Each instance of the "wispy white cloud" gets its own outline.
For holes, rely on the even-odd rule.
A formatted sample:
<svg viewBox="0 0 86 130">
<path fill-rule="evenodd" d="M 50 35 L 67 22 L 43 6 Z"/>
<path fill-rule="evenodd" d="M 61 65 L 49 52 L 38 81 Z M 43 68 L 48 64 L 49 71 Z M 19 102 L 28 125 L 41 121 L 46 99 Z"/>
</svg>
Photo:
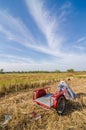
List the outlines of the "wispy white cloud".
<svg viewBox="0 0 86 130">
<path fill-rule="evenodd" d="M 37 25 L 43 33 L 47 41 L 48 47 L 47 45 L 43 45 L 43 42 L 40 46 L 35 42 L 38 42 L 34 38 L 29 29 L 29 27 L 27 30 L 27 28 L 23 22 L 18 18 L 13 17 L 11 14 L 6 11 L 0 11 L 0 18 L 1 16 L 0 23 L 0 32 L 2 32 L 8 39 L 16 42 L 34 50 L 45 53 L 51 55 L 59 57 L 61 57 L 65 55 L 64 53 L 60 51 L 61 47 L 64 43 L 66 39 L 61 33 L 60 26 L 60 24 L 58 18 L 53 15 L 51 16 L 52 11 L 51 13 L 50 11 L 46 9 L 44 1 L 40 0 L 32 0 L 30 1 L 26 0 L 26 3 L 29 11 L 33 17 Z M 70 7 L 72 5 L 69 2 L 62 6 L 62 12 L 66 10 L 65 9 Z M 43 41 L 39 41 L 40 43 Z"/>
<path fill-rule="evenodd" d="M 4 10 L 0 11 L 0 19 L 1 17 L 0 22 L 0 32 L 4 34 L 5 34 L 5 35 L 9 40 L 13 40 L 19 42 L 19 43 L 26 42 L 24 43 L 29 42 L 27 43 L 31 44 L 33 43 L 33 39 L 34 39 L 31 33 L 27 28 L 23 22 L 18 18 L 13 17 L 11 14 L 6 11 L 2 11 Z"/>
<path fill-rule="evenodd" d="M 58 18 L 60 22 L 61 23 L 66 22 L 68 20 L 68 16 L 71 15 L 72 9 L 71 11 L 72 6 L 71 2 L 68 1 L 66 2 L 61 6 L 59 10 L 60 12 Z"/>
<path fill-rule="evenodd" d="M 80 45 L 75 45 L 74 48 L 78 49 L 78 50 L 83 52 L 84 50 L 85 52 L 85 47 Z"/>
<path fill-rule="evenodd" d="M 77 40 L 77 43 L 80 43 L 86 41 L 86 36 L 82 37 Z"/>
<path fill-rule="evenodd" d="M 67 1 L 68 2 L 64 2 L 66 3 L 62 5 L 60 9 L 63 11 L 64 10 L 70 9 L 71 7 L 71 2 Z"/>
<path fill-rule="evenodd" d="M 61 32 L 59 26 L 59 22 L 55 16 L 51 16 L 51 12 L 50 11 L 46 9 L 44 2 L 45 1 L 39 0 L 32 0 L 30 1 L 26 0 L 26 3 L 29 11 L 32 16 L 36 22 L 36 23 L 42 32 L 45 36 L 46 37 L 47 43 L 49 47 L 49 48 L 53 50 L 54 48 L 54 52 L 56 49 L 58 52 L 59 45 L 60 47 L 63 43 L 65 39 L 62 35 L 60 35 Z"/>
<path fill-rule="evenodd" d="M 0 57 L 7 59 L 8 59 L 8 63 L 7 61 L 0 61 L 0 67 L 5 68 L 5 70 L 28 70 L 42 69 L 49 70 L 59 69 L 64 70 L 68 68 L 75 68 L 78 70 L 82 68 L 84 69 L 84 63 L 86 64 L 86 59 L 85 61 L 86 54 L 78 54 L 75 52 L 67 52 L 61 51 L 61 47 L 65 47 L 64 44 L 65 40 L 67 40 L 67 37 L 65 37 L 60 29 L 60 22 L 63 22 L 66 17 L 67 9 L 69 9 L 71 7 L 71 3 L 67 3 L 61 8 L 61 12 L 59 16 L 58 17 L 51 15 L 53 16 L 49 15 L 52 13 L 50 11 L 46 9 L 44 1 L 40 0 L 26 0 L 26 4 L 28 8 L 28 10 L 36 23 L 40 30 L 43 34 L 45 37 L 47 41 L 47 45 L 43 44 L 43 42 L 42 41 L 38 41 L 42 44 L 38 45 L 37 42 L 37 40 L 36 40 L 27 26 L 23 23 L 21 19 L 14 17 L 9 13 L 6 11 L 0 11 L 0 33 L 2 33 L 9 41 L 13 41 L 23 45 L 24 46 L 28 48 L 30 48 L 39 52 L 40 52 L 54 56 L 52 61 L 46 60 L 36 61 L 30 57 L 22 57 L 4 54 L 4 56 L 1 52 Z M 78 43 L 83 41 L 86 39 L 83 37 L 77 40 Z"/>
<path fill-rule="evenodd" d="M 84 54 L 80 55 L 70 54 L 72 55 L 68 55 L 68 57 L 58 60 L 60 61 L 53 59 L 52 62 L 50 61 L 45 60 L 43 61 L 36 62 L 36 60 L 34 63 L 33 59 L 31 62 L 31 60 L 27 61 L 28 58 L 25 58 L 23 59 L 19 57 L 18 58 L 14 57 L 10 57 L 14 59 L 13 60 L 9 62 L 9 60 L 7 61 L 1 61 L 0 64 L 0 68 L 4 68 L 5 71 L 11 71 L 15 70 L 17 71 L 21 71 L 26 70 L 24 71 L 29 71 L 33 70 L 31 71 L 38 70 L 48 70 L 50 71 L 58 69 L 61 70 L 66 70 L 70 68 L 74 68 L 76 70 L 85 70 L 86 68 L 85 66 L 86 62 L 86 55 Z"/>
<path fill-rule="evenodd" d="M 83 52 L 84 53 L 86 49 L 86 36 L 81 36 L 83 37 L 78 38 L 78 41 L 77 39 L 73 47 L 74 48 L 80 52 Z"/>
<path fill-rule="evenodd" d="M 9 63 L 26 63 L 35 64 L 35 62 L 32 58 L 28 56 L 29 57 L 23 57 L 25 56 L 21 57 L 23 56 L 13 55 L 0 53 L 0 59 L 3 59 L 3 62 L 7 61 Z M 0 61 L 0 63 L 1 63 L 1 62 Z"/>
<path fill-rule="evenodd" d="M 15 71 L 13 70 L 19 71 L 23 71 L 23 70 L 27 71 L 31 71 L 32 69 L 32 71 L 37 70 L 55 70 L 56 64 L 53 63 L 49 61 L 43 60 L 45 61 L 42 60 L 37 62 L 35 61 L 30 57 L 23 57 L 17 56 L 6 54 L 1 53 L 0 55 L 0 59 L 3 59 L 3 61 L 0 61 L 0 68 L 4 68 L 4 71 Z"/>
<path fill-rule="evenodd" d="M 36 42 L 36 38 L 35 40 L 33 36 L 30 31 L 31 30 L 28 30 L 24 23 L 19 19 L 14 17 L 9 13 L 5 11 L 0 11 L 0 33 L 4 34 L 5 37 L 9 40 L 14 41 L 18 43 L 23 45 L 24 46 L 29 47 L 27 48 L 32 48 L 34 50 L 47 54 L 59 57 L 60 56 L 65 55 L 60 52 L 57 43 L 58 45 L 57 41 L 60 42 L 59 44 L 61 43 L 63 39 L 62 39 L 60 35 L 58 33 L 59 37 L 58 35 L 56 39 L 56 37 L 55 34 L 56 36 L 55 32 L 53 35 L 53 28 L 55 28 L 56 26 L 54 27 L 54 23 L 52 22 L 49 23 L 49 26 L 48 26 L 48 22 L 49 21 L 47 17 L 47 20 L 45 16 L 46 21 L 45 19 L 46 26 L 43 24 L 45 23 L 42 23 L 45 27 L 45 29 L 43 30 L 47 29 L 47 34 L 44 35 L 47 35 L 49 40 L 50 40 L 49 45 L 49 46 L 48 48 L 46 44 L 45 47 L 42 42 L 42 45 L 39 46 Z M 39 41 L 40 43 L 43 41 Z M 48 28 L 47 27 L 46 29 L 47 25 L 48 27 Z M 57 48 L 56 46 L 57 44 Z M 54 51 L 53 49 L 54 47 Z M 50 27 L 50 30 L 49 28 Z M 58 41 L 57 39 L 58 38 Z"/>
</svg>

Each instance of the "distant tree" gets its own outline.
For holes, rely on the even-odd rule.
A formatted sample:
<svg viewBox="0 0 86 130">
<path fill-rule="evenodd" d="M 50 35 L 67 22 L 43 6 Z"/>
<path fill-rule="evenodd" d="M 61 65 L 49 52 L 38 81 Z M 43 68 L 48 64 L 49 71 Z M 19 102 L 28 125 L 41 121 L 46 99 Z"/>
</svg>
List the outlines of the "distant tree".
<svg viewBox="0 0 86 130">
<path fill-rule="evenodd" d="M 12 71 L 12 73 L 15 73 L 15 71 Z"/>
<path fill-rule="evenodd" d="M 74 72 L 74 69 L 68 69 L 67 72 Z"/>
<path fill-rule="evenodd" d="M 4 70 L 1 68 L 0 71 L 0 73 L 3 73 Z"/>
<path fill-rule="evenodd" d="M 55 72 L 60 73 L 61 71 L 60 70 L 56 70 Z"/>
</svg>

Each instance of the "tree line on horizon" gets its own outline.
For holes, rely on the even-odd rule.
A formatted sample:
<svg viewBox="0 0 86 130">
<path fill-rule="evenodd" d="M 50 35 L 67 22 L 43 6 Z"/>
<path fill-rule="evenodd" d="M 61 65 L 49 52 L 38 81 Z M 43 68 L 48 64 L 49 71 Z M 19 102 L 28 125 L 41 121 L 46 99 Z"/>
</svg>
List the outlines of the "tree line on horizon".
<svg viewBox="0 0 86 130">
<path fill-rule="evenodd" d="M 65 71 L 56 70 L 54 71 L 45 71 L 41 70 L 33 71 L 11 71 L 5 72 L 3 68 L 0 69 L 0 74 L 9 73 L 58 73 L 67 72 L 71 73 L 76 72 L 75 70 L 71 68 L 72 69 L 68 69 Z"/>
</svg>

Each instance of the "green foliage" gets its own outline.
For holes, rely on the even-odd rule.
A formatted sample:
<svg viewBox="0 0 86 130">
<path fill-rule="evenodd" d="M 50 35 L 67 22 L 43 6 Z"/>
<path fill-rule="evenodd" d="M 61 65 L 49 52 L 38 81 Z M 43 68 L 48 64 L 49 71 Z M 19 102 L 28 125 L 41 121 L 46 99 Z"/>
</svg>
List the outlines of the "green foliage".
<svg viewBox="0 0 86 130">
<path fill-rule="evenodd" d="M 59 70 L 54 71 L 57 73 L 61 73 L 61 71 Z"/>
<path fill-rule="evenodd" d="M 1 74 L 5 72 L 2 71 L 4 71 L 1 67 L 0 72 Z"/>
<path fill-rule="evenodd" d="M 74 72 L 74 69 L 68 69 L 67 72 Z"/>
</svg>

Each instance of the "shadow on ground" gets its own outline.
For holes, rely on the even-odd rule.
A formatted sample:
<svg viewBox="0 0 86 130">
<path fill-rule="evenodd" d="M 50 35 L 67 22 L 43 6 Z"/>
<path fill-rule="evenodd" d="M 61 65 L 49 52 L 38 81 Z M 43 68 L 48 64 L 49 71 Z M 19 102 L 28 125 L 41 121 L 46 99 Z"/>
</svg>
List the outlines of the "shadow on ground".
<svg viewBox="0 0 86 130">
<path fill-rule="evenodd" d="M 70 115 L 72 112 L 77 111 L 83 111 L 81 110 L 86 109 L 86 93 L 77 93 L 77 99 L 76 100 L 68 101 L 66 103 L 66 107 L 65 111 L 63 115 Z"/>
<path fill-rule="evenodd" d="M 82 97 L 80 96 L 86 97 L 86 93 L 77 93 L 77 97 Z"/>
</svg>

